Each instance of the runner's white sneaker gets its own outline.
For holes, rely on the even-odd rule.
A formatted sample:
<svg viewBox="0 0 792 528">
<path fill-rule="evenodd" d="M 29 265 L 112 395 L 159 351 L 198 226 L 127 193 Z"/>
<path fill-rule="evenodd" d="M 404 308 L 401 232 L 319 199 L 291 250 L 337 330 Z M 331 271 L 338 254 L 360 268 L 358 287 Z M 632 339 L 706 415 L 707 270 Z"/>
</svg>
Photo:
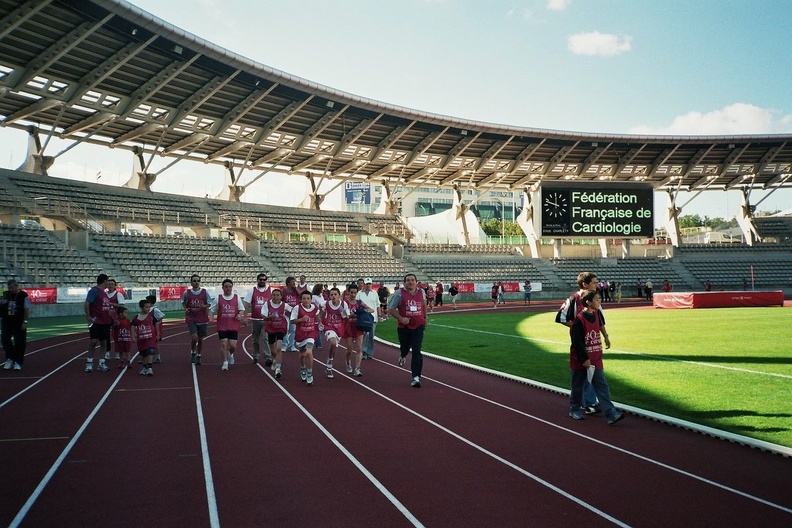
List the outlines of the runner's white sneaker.
<svg viewBox="0 0 792 528">
<path fill-rule="evenodd" d="M 222 371 L 228 371 L 229 366 L 229 362 L 228 361 L 224 361 L 221 368 Z"/>
</svg>

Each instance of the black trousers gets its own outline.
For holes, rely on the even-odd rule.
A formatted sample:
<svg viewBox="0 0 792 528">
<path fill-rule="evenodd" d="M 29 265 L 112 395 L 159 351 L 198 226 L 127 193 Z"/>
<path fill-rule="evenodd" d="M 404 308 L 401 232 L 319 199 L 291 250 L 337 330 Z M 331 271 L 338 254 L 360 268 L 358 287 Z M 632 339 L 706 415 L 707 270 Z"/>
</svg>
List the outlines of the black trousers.
<svg viewBox="0 0 792 528">
<path fill-rule="evenodd" d="M 26 345 L 26 329 L 22 329 L 22 324 L 16 324 L 4 319 L 2 321 L 2 344 L 6 354 L 6 358 L 11 360 L 21 365 L 23 364 Z"/>
<path fill-rule="evenodd" d="M 423 358 L 421 350 L 425 326 L 422 326 L 415 329 L 403 328 L 398 328 L 397 330 L 400 346 L 400 353 L 401 357 L 406 357 L 410 351 L 412 351 L 411 366 L 411 372 L 413 377 L 420 376 L 422 372 Z"/>
</svg>

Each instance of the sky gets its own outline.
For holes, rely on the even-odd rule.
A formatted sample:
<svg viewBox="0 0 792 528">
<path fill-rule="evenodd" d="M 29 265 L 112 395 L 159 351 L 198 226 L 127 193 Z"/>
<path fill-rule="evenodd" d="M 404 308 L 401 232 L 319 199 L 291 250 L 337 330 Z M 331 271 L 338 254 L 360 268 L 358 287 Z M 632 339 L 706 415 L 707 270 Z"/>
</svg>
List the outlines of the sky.
<svg viewBox="0 0 792 528">
<path fill-rule="evenodd" d="M 134 0 L 134 4 L 169 23 L 265 65 L 329 87 L 379 101 L 428 112 L 491 123 L 567 131 L 625 134 L 792 134 L 792 31 L 792 2 L 785 0 L 663 0 L 659 1 L 573 0 L 182 0 Z M 131 153 L 85 145 L 74 148 L 55 162 L 50 175 L 111 184 L 125 184 L 132 171 Z M 225 175 L 219 166 L 181 162 L 161 174 L 152 188 L 162 192 L 214 196 L 221 191 Z M 302 177 L 267 175 L 250 186 L 242 200 L 298 205 L 308 188 Z M 681 214 L 732 218 L 742 202 L 738 191 L 712 191 L 696 196 L 681 194 L 676 205 L 686 204 Z M 25 132 L 0 128 L 0 167 L 17 168 L 23 161 L 27 139 Z M 792 190 L 778 190 L 757 206 L 760 211 L 792 209 Z M 664 193 L 656 193 L 656 219 L 668 204 Z M 46 153 L 52 155 L 68 145 L 53 139 Z M 154 172 L 169 162 L 157 156 L 151 164 Z M 769 193 L 753 191 L 752 203 Z M 242 173 L 242 185 L 258 173 Z M 341 198 L 335 197 L 324 202 L 338 207 Z"/>
</svg>

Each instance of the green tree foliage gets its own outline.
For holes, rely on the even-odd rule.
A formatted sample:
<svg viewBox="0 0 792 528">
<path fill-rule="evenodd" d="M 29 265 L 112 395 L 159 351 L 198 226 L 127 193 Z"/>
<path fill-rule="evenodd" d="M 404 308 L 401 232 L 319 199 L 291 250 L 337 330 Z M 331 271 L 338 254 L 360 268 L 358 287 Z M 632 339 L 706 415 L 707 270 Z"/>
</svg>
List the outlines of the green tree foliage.
<svg viewBox="0 0 792 528">
<path fill-rule="evenodd" d="M 504 227 L 506 236 L 524 236 L 522 230 L 516 222 L 506 221 L 502 223 L 500 219 L 494 218 L 486 220 L 481 220 L 480 223 L 483 230 L 488 236 L 500 236 L 504 234 Z"/>
</svg>

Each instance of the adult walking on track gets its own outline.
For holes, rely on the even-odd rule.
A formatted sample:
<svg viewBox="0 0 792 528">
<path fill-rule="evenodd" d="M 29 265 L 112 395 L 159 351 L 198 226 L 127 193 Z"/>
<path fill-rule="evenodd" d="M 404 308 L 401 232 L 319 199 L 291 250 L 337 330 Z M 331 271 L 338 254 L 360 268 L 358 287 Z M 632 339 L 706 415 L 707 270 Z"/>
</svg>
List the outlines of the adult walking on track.
<svg viewBox="0 0 792 528">
<path fill-rule="evenodd" d="M 26 345 L 27 327 L 31 304 L 27 293 L 19 289 L 16 279 L 10 279 L 7 283 L 8 289 L 0 299 L 0 318 L 2 318 L 2 344 L 6 354 L 6 359 L 3 369 L 20 371 L 23 365 Z"/>
<path fill-rule="evenodd" d="M 397 290 L 390 298 L 388 304 L 388 313 L 397 320 L 398 324 L 397 330 L 400 347 L 400 356 L 398 362 L 399 366 L 404 366 L 408 353 L 412 352 L 411 365 L 411 387 L 420 388 L 423 362 L 421 349 L 425 327 L 428 323 L 426 311 L 427 301 L 424 290 L 418 287 L 418 282 L 415 274 L 410 273 L 404 276 L 404 288 Z"/>
</svg>

